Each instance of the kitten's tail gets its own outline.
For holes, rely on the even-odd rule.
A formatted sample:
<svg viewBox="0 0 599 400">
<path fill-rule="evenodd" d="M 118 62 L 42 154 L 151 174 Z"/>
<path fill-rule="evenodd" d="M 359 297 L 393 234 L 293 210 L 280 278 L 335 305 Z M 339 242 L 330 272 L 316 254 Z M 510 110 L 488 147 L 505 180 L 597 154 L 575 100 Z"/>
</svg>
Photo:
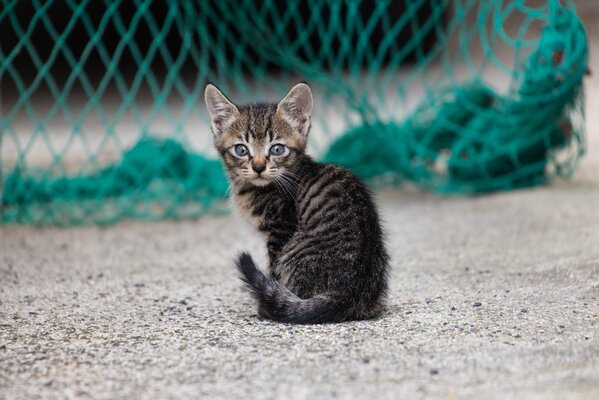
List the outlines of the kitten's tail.
<svg viewBox="0 0 599 400">
<path fill-rule="evenodd" d="M 351 307 L 341 297 L 330 294 L 323 294 L 307 299 L 301 299 L 278 281 L 266 275 L 258 269 L 250 254 L 243 252 L 236 258 L 236 265 L 241 274 L 241 278 L 259 303 L 259 314 L 264 317 L 281 322 L 301 324 L 332 322 L 343 320 L 344 311 L 346 311 Z"/>
</svg>

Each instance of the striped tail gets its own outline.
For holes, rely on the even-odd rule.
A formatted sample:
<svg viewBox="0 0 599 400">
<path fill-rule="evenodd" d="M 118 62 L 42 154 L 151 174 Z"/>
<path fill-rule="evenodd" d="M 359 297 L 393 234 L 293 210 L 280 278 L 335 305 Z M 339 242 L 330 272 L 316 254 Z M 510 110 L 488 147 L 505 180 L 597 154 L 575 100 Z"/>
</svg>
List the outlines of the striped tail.
<svg viewBox="0 0 599 400">
<path fill-rule="evenodd" d="M 307 299 L 300 298 L 279 282 L 260 271 L 257 267 L 249 253 L 243 252 L 237 258 L 235 264 L 241 274 L 241 278 L 259 304 L 259 314 L 266 318 L 281 322 L 300 324 L 335 322 L 343 320 L 349 307 L 340 297 L 329 294 L 323 294 Z"/>
</svg>

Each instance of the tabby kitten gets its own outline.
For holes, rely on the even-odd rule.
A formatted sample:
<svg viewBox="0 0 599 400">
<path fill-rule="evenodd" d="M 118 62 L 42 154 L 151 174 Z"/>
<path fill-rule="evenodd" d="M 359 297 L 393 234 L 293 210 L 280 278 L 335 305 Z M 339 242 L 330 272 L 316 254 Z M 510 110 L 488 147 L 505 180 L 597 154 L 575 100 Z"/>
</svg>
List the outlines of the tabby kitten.
<svg viewBox="0 0 599 400">
<path fill-rule="evenodd" d="M 236 260 L 236 265 L 246 285 L 257 301 L 259 316 L 289 323 L 320 323 L 372 318 L 381 313 L 387 285 L 388 257 L 384 244 L 377 210 L 368 190 L 356 176 L 341 167 L 314 162 L 305 152 L 313 102 L 311 90 L 307 84 L 302 83 L 295 85 L 279 104 L 265 103 L 235 106 L 214 86 L 209 84 L 205 91 L 205 99 L 210 116 L 215 145 L 225 165 L 232 187 L 232 203 L 266 238 L 270 263 L 268 277 L 257 267 L 249 253 L 241 253 Z"/>
</svg>

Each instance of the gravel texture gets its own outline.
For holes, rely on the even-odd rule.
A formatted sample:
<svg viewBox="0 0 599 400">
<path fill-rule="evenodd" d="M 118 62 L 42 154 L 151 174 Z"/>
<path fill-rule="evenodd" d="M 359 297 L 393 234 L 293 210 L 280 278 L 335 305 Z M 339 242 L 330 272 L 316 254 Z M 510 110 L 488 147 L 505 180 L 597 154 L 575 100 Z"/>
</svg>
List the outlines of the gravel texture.
<svg viewBox="0 0 599 400">
<path fill-rule="evenodd" d="M 378 320 L 331 325 L 293 326 L 262 321 L 255 316 L 255 306 L 234 273 L 231 260 L 236 249 L 250 249 L 265 266 L 265 253 L 261 239 L 235 217 L 208 217 L 197 221 L 152 223 L 126 222 L 108 228 L 44 229 L 12 226 L 0 227 L 0 399 L 73 398 L 122 399 L 141 398 L 312 398 L 426 398 L 599 399 L 599 101 L 599 50 L 596 39 L 592 44 L 594 74 L 587 82 L 590 149 L 574 179 L 542 188 L 473 198 L 440 198 L 407 188 L 379 193 L 393 267 L 387 313 Z M 584 13 L 592 37 L 597 37 L 598 15 L 595 6 Z"/>
<path fill-rule="evenodd" d="M 235 249 L 251 249 L 265 265 L 262 241 L 234 217 L 208 217 L 195 222 L 123 223 L 109 228 L 43 229 L 5 226 L 0 232 L 0 398 L 238 398 L 249 395 L 253 398 L 455 398 L 506 397 L 517 398 L 599 398 L 599 200 L 599 183 L 579 181 L 539 189 L 475 198 L 438 198 L 406 189 L 379 194 L 394 263 L 388 310 L 380 320 L 332 325 L 293 326 L 258 320 L 254 305 L 236 277 L 231 260 Z"/>
</svg>

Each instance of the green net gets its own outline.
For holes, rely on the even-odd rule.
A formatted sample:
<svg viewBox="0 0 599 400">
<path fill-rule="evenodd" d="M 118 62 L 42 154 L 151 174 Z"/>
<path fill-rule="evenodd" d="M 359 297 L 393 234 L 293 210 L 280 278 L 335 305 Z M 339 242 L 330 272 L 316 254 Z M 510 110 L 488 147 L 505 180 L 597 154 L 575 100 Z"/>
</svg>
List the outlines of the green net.
<svg viewBox="0 0 599 400">
<path fill-rule="evenodd" d="M 438 193 L 467 194 L 534 186 L 557 176 L 570 176 L 584 150 L 583 78 L 587 69 L 588 51 L 585 31 L 570 1 L 434 0 L 392 1 L 317 0 L 125 1 L 46 0 L 18 1 L 0 0 L 0 75 L 2 102 L 0 116 L 0 222 L 66 225 L 115 222 L 127 216 L 145 219 L 188 218 L 223 210 L 222 199 L 227 195 L 227 183 L 214 150 L 202 98 L 206 82 L 213 82 L 235 102 L 280 99 L 297 81 L 308 81 L 316 95 L 309 150 L 316 158 L 344 165 L 376 184 L 399 184 L 407 181 Z"/>
</svg>

